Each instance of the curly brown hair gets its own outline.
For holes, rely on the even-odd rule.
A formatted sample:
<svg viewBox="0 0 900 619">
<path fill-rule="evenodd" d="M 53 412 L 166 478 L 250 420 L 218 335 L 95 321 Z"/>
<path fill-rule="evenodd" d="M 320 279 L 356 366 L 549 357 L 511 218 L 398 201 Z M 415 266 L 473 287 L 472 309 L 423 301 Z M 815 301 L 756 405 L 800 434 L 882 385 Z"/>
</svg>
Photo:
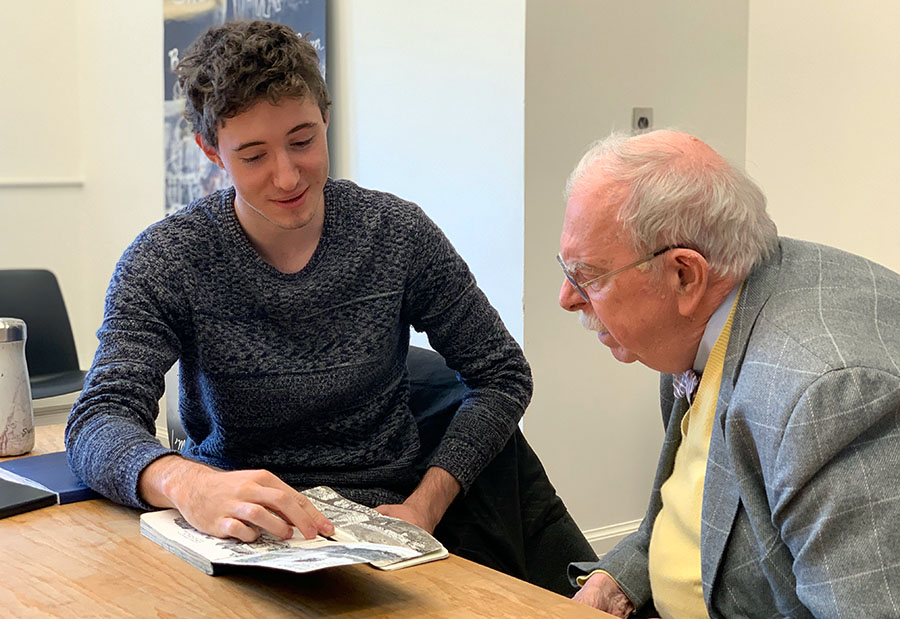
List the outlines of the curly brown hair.
<svg viewBox="0 0 900 619">
<path fill-rule="evenodd" d="M 185 101 L 184 117 L 209 146 L 217 147 L 218 129 L 225 121 L 245 111 L 264 98 L 275 105 L 283 98 L 303 98 L 311 95 L 316 102 L 325 120 L 330 102 L 326 84 L 319 71 L 318 56 L 314 47 L 288 27 L 274 22 L 257 20 L 253 21 L 235 21 L 212 27 L 192 43 L 175 69 Z"/>
</svg>

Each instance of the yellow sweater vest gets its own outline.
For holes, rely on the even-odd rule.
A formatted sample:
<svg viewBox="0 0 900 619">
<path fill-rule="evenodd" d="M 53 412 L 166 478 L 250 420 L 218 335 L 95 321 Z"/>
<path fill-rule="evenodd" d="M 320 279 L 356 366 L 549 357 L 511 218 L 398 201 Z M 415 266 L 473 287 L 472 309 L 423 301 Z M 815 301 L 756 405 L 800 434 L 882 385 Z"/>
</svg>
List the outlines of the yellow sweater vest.
<svg viewBox="0 0 900 619">
<path fill-rule="evenodd" d="M 717 339 L 704 369 L 696 395 L 681 424 L 682 441 L 676 453 L 673 471 L 661 488 L 662 507 L 655 520 L 649 548 L 649 571 L 651 590 L 655 605 L 662 618 L 680 618 L 709 617 L 702 592 L 700 543 L 702 500 L 708 453 L 726 352 L 737 300 L 735 299 L 728 318 Z"/>
</svg>

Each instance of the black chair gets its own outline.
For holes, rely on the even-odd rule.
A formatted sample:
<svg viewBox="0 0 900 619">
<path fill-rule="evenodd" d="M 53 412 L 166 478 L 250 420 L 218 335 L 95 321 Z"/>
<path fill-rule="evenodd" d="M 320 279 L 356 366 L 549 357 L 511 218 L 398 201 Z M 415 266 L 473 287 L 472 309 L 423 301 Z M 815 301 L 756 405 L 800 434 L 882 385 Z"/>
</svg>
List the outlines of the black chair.
<svg viewBox="0 0 900 619">
<path fill-rule="evenodd" d="M 27 330 L 26 357 L 33 399 L 44 398 L 81 391 L 86 373 L 80 369 L 69 319 L 58 283 L 52 272 L 45 270 L 0 270 L 0 316 L 18 318 L 25 321 Z"/>
</svg>

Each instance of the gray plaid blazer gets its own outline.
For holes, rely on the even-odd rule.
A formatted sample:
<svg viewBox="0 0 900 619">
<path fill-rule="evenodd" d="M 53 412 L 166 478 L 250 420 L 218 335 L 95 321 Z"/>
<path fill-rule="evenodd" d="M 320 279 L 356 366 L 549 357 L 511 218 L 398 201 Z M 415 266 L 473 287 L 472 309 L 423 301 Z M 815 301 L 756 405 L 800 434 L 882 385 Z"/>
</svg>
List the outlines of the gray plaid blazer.
<svg viewBox="0 0 900 619">
<path fill-rule="evenodd" d="M 711 617 L 900 617 L 900 275 L 860 257 L 823 246 L 782 238 L 778 252 L 749 275 L 737 306 L 727 352 L 708 459 L 702 508 L 701 557 L 704 598 Z M 671 375 L 661 376 L 661 403 L 666 433 L 648 511 L 638 531 L 624 539 L 598 563 L 571 564 L 570 579 L 598 568 L 611 572 L 637 608 L 652 602 L 647 569 L 647 555 L 651 529 L 661 505 L 659 487 L 670 475 L 680 438 L 680 421 L 687 408 L 684 400 L 674 401 Z"/>
</svg>

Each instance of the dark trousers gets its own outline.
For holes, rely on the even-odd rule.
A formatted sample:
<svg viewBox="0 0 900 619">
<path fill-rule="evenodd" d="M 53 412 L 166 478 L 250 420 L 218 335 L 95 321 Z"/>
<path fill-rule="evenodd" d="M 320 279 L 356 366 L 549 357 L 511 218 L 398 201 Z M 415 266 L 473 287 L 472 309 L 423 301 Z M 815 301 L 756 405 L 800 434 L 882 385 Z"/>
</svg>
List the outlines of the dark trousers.
<svg viewBox="0 0 900 619">
<path fill-rule="evenodd" d="M 504 448 L 484 470 L 465 496 L 461 496 L 451 505 L 435 532 L 435 536 L 453 553 L 570 598 L 576 592 L 566 577 L 567 563 L 575 561 L 594 561 L 597 557 L 558 496 L 537 456 L 517 429 Z"/>
</svg>

